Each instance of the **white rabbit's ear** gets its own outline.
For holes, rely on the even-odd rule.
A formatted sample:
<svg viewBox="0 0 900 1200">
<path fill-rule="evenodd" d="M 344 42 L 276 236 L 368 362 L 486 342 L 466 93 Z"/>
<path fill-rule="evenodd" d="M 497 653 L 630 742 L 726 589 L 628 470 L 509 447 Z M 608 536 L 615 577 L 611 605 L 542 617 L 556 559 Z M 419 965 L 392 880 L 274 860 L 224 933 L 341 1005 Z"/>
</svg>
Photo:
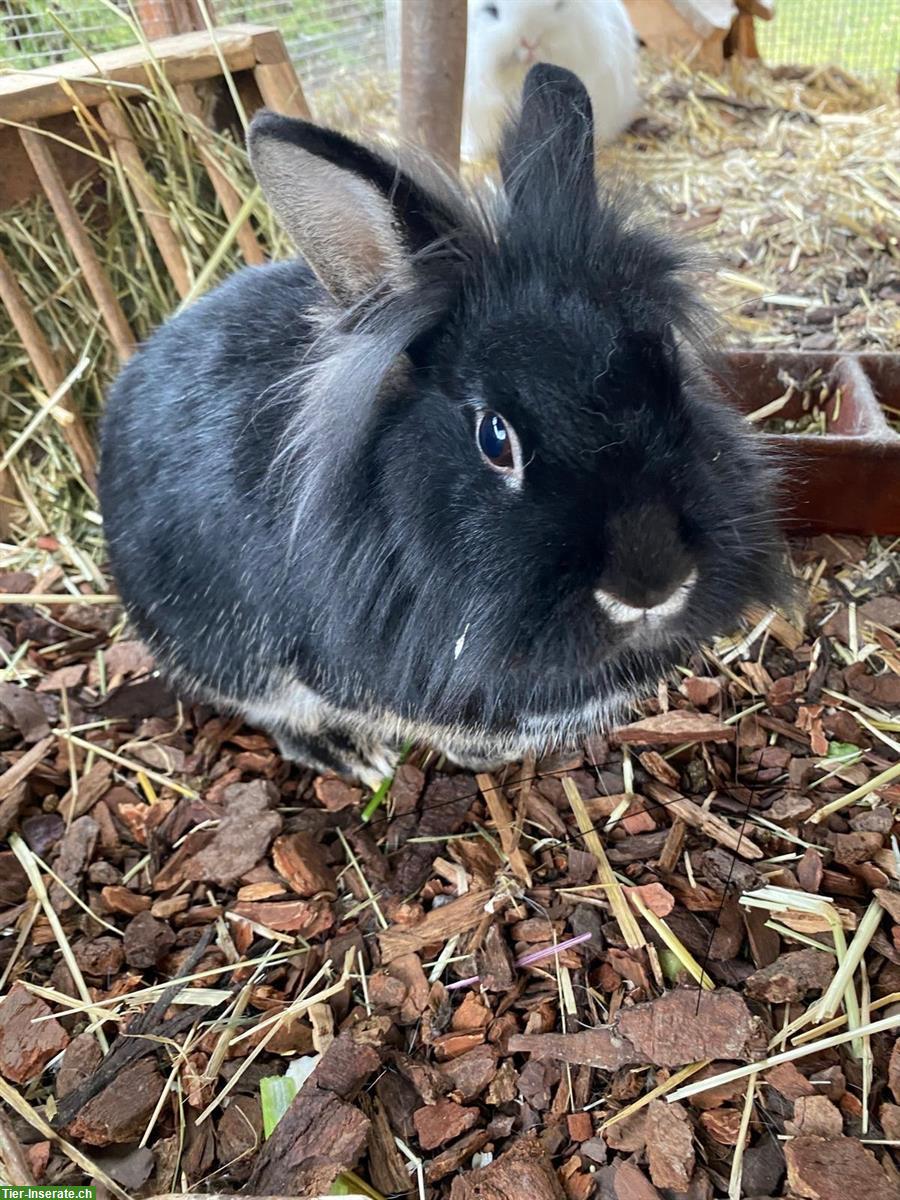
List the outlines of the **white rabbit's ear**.
<svg viewBox="0 0 900 1200">
<path fill-rule="evenodd" d="M 247 134 L 252 167 L 266 197 L 288 234 L 332 295 L 343 305 L 351 304 L 385 281 L 401 287 L 412 278 L 411 256 L 448 233 L 454 217 L 434 197 L 394 163 L 338 133 L 306 122 L 264 111 L 255 117 Z"/>
</svg>

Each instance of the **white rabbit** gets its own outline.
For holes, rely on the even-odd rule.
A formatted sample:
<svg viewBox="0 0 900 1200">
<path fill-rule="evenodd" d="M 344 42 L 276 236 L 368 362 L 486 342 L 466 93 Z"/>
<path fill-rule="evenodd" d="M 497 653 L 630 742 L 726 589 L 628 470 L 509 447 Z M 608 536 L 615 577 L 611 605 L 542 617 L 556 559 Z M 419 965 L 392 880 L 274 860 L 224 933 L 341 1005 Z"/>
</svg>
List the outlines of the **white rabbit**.
<svg viewBox="0 0 900 1200">
<path fill-rule="evenodd" d="M 637 39 L 622 0 L 470 0 L 462 155 L 468 160 L 479 160 L 494 154 L 505 119 L 516 105 L 528 67 L 539 61 L 566 67 L 579 76 L 589 92 L 593 107 L 597 143 L 613 140 L 635 117 L 639 101 L 636 79 Z"/>
</svg>

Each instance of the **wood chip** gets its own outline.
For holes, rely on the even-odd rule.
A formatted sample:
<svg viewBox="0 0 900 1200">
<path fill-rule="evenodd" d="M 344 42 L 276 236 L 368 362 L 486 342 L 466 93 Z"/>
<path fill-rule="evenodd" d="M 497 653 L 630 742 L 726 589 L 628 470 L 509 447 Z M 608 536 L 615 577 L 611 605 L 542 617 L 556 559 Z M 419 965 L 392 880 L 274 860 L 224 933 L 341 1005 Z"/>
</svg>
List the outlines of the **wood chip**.
<svg viewBox="0 0 900 1200">
<path fill-rule="evenodd" d="M 679 1103 L 668 1104 L 665 1100 L 655 1099 L 648 1106 L 646 1127 L 648 1163 L 651 1180 L 657 1188 L 669 1188 L 679 1192 L 687 1191 L 694 1171 L 695 1159 L 693 1148 L 693 1128 L 686 1109 Z"/>
<path fill-rule="evenodd" d="M 152 1058 L 146 1057 L 124 1069 L 102 1091 L 87 1102 L 66 1129 L 66 1133 L 93 1146 L 101 1146 L 132 1141 L 142 1134 L 166 1083 Z"/>
<path fill-rule="evenodd" d="M 311 897 L 323 892 L 336 896 L 334 872 L 327 863 L 321 846 L 311 834 L 295 833 L 277 838 L 272 848 L 272 858 L 276 870 L 288 884 L 292 890 L 302 897 Z"/>
<path fill-rule="evenodd" d="M 788 1184 L 794 1194 L 807 1200 L 847 1200 L 848 1196 L 863 1197 L 867 1200 L 896 1200 L 896 1186 L 880 1165 L 874 1153 L 855 1139 L 843 1136 L 829 1139 L 802 1135 L 785 1143 Z"/>
<path fill-rule="evenodd" d="M 15 1083 L 25 1083 L 39 1075 L 49 1060 L 65 1049 L 69 1041 L 68 1034 L 56 1019 L 38 1020 L 52 1015 L 49 1006 L 17 982 L 0 1002 L 0 1074 Z"/>
<path fill-rule="evenodd" d="M 737 992 L 721 989 L 700 995 L 695 989 L 676 989 L 650 1002 L 619 1010 L 612 1024 L 572 1034 L 517 1035 L 510 1038 L 509 1047 L 513 1052 L 527 1052 L 539 1059 L 584 1064 L 608 1070 L 640 1063 L 652 1063 L 658 1066 L 680 1067 L 689 1062 L 719 1058 L 747 1062 L 758 1056 L 761 1046 L 759 1024 Z"/>
<path fill-rule="evenodd" d="M 662 784 L 649 780 L 643 786 L 645 793 L 662 806 L 670 819 L 676 817 L 687 825 L 699 830 L 742 857 L 753 860 L 764 857 L 764 852 L 749 837 L 732 827 L 716 814 L 701 808 L 685 797 Z"/>
<path fill-rule="evenodd" d="M 458 1176 L 453 1180 L 450 1192 L 450 1200 L 521 1200 L 524 1196 L 531 1200 L 566 1200 L 561 1184 L 543 1147 L 535 1139 L 523 1139 L 489 1165 Z"/>
<path fill-rule="evenodd" d="M 706 714 L 675 709 L 650 717 L 613 731 L 613 740 L 621 744 L 635 744 L 673 746 L 692 743 L 715 743 L 733 741 L 736 735 L 735 727 L 723 724 Z"/>
<path fill-rule="evenodd" d="M 486 889 L 468 893 L 447 904 L 432 910 L 416 925 L 409 929 L 392 928 L 378 934 L 383 963 L 390 963 L 393 959 L 409 953 L 416 953 L 428 946 L 445 943 L 450 937 L 467 932 L 475 927 L 485 917 L 485 907 L 493 893 Z"/>
<path fill-rule="evenodd" d="M 222 885 L 234 882 L 259 862 L 282 827 L 282 818 L 271 809 L 278 801 L 278 791 L 269 781 L 255 780 L 248 783 L 232 784 L 224 793 L 225 813 L 208 845 L 196 853 L 184 866 L 183 878 L 190 880 L 206 880 Z"/>
</svg>

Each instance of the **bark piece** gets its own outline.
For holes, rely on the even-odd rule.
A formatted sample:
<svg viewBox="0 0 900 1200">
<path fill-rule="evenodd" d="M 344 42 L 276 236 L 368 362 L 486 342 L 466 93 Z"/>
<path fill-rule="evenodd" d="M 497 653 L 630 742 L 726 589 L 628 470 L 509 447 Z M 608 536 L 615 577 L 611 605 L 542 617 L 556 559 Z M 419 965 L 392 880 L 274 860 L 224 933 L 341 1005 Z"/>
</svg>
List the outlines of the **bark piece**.
<svg viewBox="0 0 900 1200">
<path fill-rule="evenodd" d="M 327 1194 L 339 1174 L 355 1167 L 365 1149 L 370 1125 L 369 1119 L 348 1101 L 356 1096 L 368 1078 L 380 1065 L 380 1057 L 373 1047 L 355 1043 L 346 1033 L 333 1041 L 313 1073 L 301 1088 L 258 1156 L 246 1190 L 253 1194 L 291 1196 Z"/>
<path fill-rule="evenodd" d="M 884 841 L 882 834 L 871 832 L 852 832 L 845 834 L 836 834 L 833 841 L 835 862 L 845 865 L 856 865 L 870 862 L 883 847 Z"/>
<path fill-rule="evenodd" d="M 313 784 L 315 795 L 322 807 L 331 812 L 337 812 L 349 807 L 357 807 L 362 797 L 362 789 L 348 784 L 343 780 L 333 777 L 317 777 Z"/>
<path fill-rule="evenodd" d="M 900 1141 L 900 1105 L 885 1102 L 879 1108 L 879 1120 L 885 1138 L 895 1141 Z"/>
<path fill-rule="evenodd" d="M 484 1147 L 492 1136 L 488 1129 L 476 1129 L 465 1135 L 441 1153 L 431 1158 L 425 1168 L 426 1182 L 430 1184 L 436 1183 L 450 1174 L 458 1173 L 462 1166 L 471 1159 L 472 1155 Z M 409 1184 L 407 1176 L 403 1184 Z"/>
<path fill-rule="evenodd" d="M 257 1096 L 238 1095 L 233 1098 L 219 1120 L 216 1132 L 216 1141 L 219 1158 L 222 1163 L 230 1163 L 232 1174 L 241 1159 L 249 1158 L 263 1143 L 263 1126 L 260 1100 Z M 245 1178 L 252 1166 L 248 1163 L 241 1172 L 241 1177 Z"/>
<path fill-rule="evenodd" d="M 900 1037 L 898 1037 L 894 1043 L 889 1061 L 888 1070 L 888 1085 L 896 1102 L 900 1104 Z"/>
<path fill-rule="evenodd" d="M 514 1035 L 509 1042 L 510 1052 L 530 1052 L 534 1057 L 588 1065 L 608 1070 L 639 1063 L 678 1067 L 687 1062 L 719 1058 L 745 1062 L 755 1058 L 761 1048 L 759 1024 L 737 993 L 724 988 L 698 996 L 696 989 L 675 989 L 650 1002 L 619 1010 L 612 1024 L 573 1034 Z"/>
<path fill-rule="evenodd" d="M 763 1078 L 766 1083 L 775 1088 L 782 1096 L 794 1102 L 800 1097 L 817 1095 L 816 1088 L 799 1070 L 794 1063 L 783 1063 L 764 1072 Z"/>
<path fill-rule="evenodd" d="M 282 818 L 271 808 L 278 800 L 278 791 L 269 781 L 257 779 L 247 783 L 235 783 L 226 788 L 224 794 L 225 813 L 211 841 L 194 855 L 183 867 L 183 879 L 205 881 L 226 885 L 234 882 L 258 863 L 282 828 Z"/>
<path fill-rule="evenodd" d="M 72 823 L 61 842 L 58 854 L 53 866 L 56 875 L 74 894 L 79 894 L 83 876 L 93 856 L 99 835 L 99 826 L 91 817 L 82 816 Z M 61 885 L 53 881 L 49 888 L 49 897 L 54 909 L 58 912 L 66 911 L 75 905 L 75 901 Z"/>
<path fill-rule="evenodd" d="M 22 984 L 17 982 L 0 1002 L 0 1074 L 14 1083 L 25 1083 L 40 1074 L 47 1062 L 66 1048 L 69 1042 L 68 1034 L 57 1020 L 35 1020 L 50 1016 L 51 1010 L 45 1002 L 28 991 Z"/>
<path fill-rule="evenodd" d="M 808 1200 L 847 1200 L 848 1196 L 863 1197 L 867 1200 L 896 1200 L 896 1189 L 872 1152 L 856 1139 L 842 1136 L 828 1139 L 810 1136 L 801 1136 L 786 1142 L 784 1147 L 787 1166 L 787 1184 L 793 1193 Z"/>
<path fill-rule="evenodd" d="M 55 1094 L 58 1099 L 82 1085 L 98 1068 L 102 1059 L 102 1050 L 94 1035 L 85 1032 L 78 1035 L 67 1046 L 57 1072 Z"/>
<path fill-rule="evenodd" d="M 110 936 L 102 936 L 92 940 L 82 941 L 73 946 L 73 955 L 84 975 L 110 980 L 120 969 L 125 959 L 121 940 Z"/>
<path fill-rule="evenodd" d="M 233 910 L 236 914 L 279 932 L 294 933 L 310 938 L 326 931 L 332 927 L 334 920 L 331 904 L 323 899 L 312 900 L 247 902 L 234 905 Z"/>
<path fill-rule="evenodd" d="M 27 798 L 28 792 L 26 781 L 29 775 L 56 744 L 56 738 L 50 735 L 39 742 L 11 764 L 0 777 L 0 838 L 5 839 Z"/>
<path fill-rule="evenodd" d="M 737 1144 L 740 1135 L 741 1113 L 736 1109 L 722 1107 L 700 1113 L 700 1122 L 706 1132 L 713 1141 L 723 1146 L 733 1146 Z"/>
<path fill-rule="evenodd" d="M 620 1163 L 614 1168 L 613 1183 L 616 1200 L 662 1200 L 660 1193 L 633 1162 L 626 1161 Z"/>
<path fill-rule="evenodd" d="M 843 1118 L 839 1109 L 824 1095 L 801 1096 L 795 1101 L 793 1119 L 785 1122 L 785 1132 L 794 1135 L 807 1135 L 825 1138 L 840 1136 L 843 1132 Z"/>
<path fill-rule="evenodd" d="M 125 959 L 129 966 L 137 970 L 152 969 L 172 948 L 175 942 L 175 936 L 169 925 L 156 919 L 147 911 L 141 911 L 129 923 L 124 932 L 124 951 Z"/>
<path fill-rule="evenodd" d="M 131 1141 L 142 1135 L 165 1085 L 164 1079 L 152 1058 L 146 1057 L 126 1068 L 85 1105 L 66 1129 L 67 1136 L 76 1137 L 95 1147 Z"/>
<path fill-rule="evenodd" d="M 654 1185 L 659 1188 L 668 1188 L 678 1191 L 687 1191 L 694 1171 L 695 1161 L 692 1126 L 686 1109 L 680 1104 L 657 1099 L 649 1103 L 647 1115 L 647 1151 L 650 1176 Z"/>
<path fill-rule="evenodd" d="M 611 1149 L 616 1150 L 629 1154 L 641 1153 L 645 1148 L 647 1141 L 647 1110 L 643 1109 L 635 1112 L 610 1125 L 601 1133 L 605 1142 Z"/>
<path fill-rule="evenodd" d="M 667 786 L 653 781 L 647 781 L 642 788 L 671 818 L 677 818 L 744 858 L 757 859 L 764 857 L 764 851 L 740 830 L 733 828 L 719 816 L 701 807 Z"/>
<path fill-rule="evenodd" d="M 456 1177 L 453 1181 L 450 1192 L 450 1200 L 521 1200 L 524 1196 L 531 1200 L 565 1200 L 565 1195 L 555 1171 L 545 1151 L 538 1141 L 530 1139 L 520 1141 L 490 1164 Z"/>
<path fill-rule="evenodd" d="M 311 897 L 321 892 L 335 893 L 335 876 L 327 862 L 323 848 L 310 833 L 296 833 L 279 836 L 272 847 L 272 858 L 276 870 L 294 892 L 303 897 Z"/>
<path fill-rule="evenodd" d="M 386 970 L 387 976 L 400 983 L 404 989 L 404 995 L 399 1006 L 399 1017 L 402 1024 L 412 1024 L 419 1019 L 428 1006 L 431 988 L 418 955 L 410 954 L 392 960 Z"/>
<path fill-rule="evenodd" d="M 585 1111 L 567 1114 L 566 1122 L 570 1138 L 575 1142 L 582 1143 L 589 1141 L 593 1136 L 593 1120 L 590 1113 Z"/>
<path fill-rule="evenodd" d="M 0 723 L 5 723 L 16 730 L 27 745 L 31 745 L 49 736 L 50 728 L 45 713 L 32 690 L 11 682 L 0 682 Z"/>
<path fill-rule="evenodd" d="M 479 1118 L 479 1109 L 472 1107 L 464 1107 L 451 1100 L 443 1099 L 432 1105 L 423 1106 L 412 1115 L 420 1146 L 425 1150 L 434 1150 L 471 1129 Z"/>
<path fill-rule="evenodd" d="M 725 725 L 708 714 L 673 709 L 668 712 L 649 717 L 616 730 L 612 739 L 620 743 L 670 746 L 698 742 L 725 742 L 734 740 L 736 733 L 734 726 Z"/>
<path fill-rule="evenodd" d="M 456 832 L 462 826 L 468 811 L 478 793 L 471 777 L 460 775 L 452 777 L 437 775 L 427 784 L 422 801 L 422 810 L 416 828 L 417 837 L 436 839 L 429 842 L 420 842 L 407 846 L 397 868 L 392 887 L 393 894 L 404 896 L 414 894 L 425 881 L 442 844 L 440 839 Z"/>
<path fill-rule="evenodd" d="M 78 782 L 77 790 L 71 789 L 64 795 L 59 805 L 59 814 L 68 823 L 89 812 L 103 795 L 111 789 L 113 764 L 106 759 L 99 759 Z"/>
<path fill-rule="evenodd" d="M 139 894 L 122 885 L 110 885 L 102 887 L 100 895 L 102 903 L 106 910 L 113 913 L 119 913 L 134 916 L 149 909 L 152 902 L 150 898 Z"/>
<path fill-rule="evenodd" d="M 485 905 L 491 897 L 491 892 L 485 889 L 467 893 L 455 900 L 431 911 L 415 926 L 409 929 L 390 928 L 379 935 L 383 963 L 387 964 L 404 954 L 415 953 L 432 944 L 444 943 L 451 937 L 474 928 L 485 915 Z"/>
<path fill-rule="evenodd" d="M 836 968 L 836 961 L 832 955 L 815 949 L 803 949 L 782 954 L 775 962 L 757 971 L 747 979 L 745 987 L 748 996 L 771 1003 L 801 1002 L 810 991 L 824 991 L 830 983 Z"/>
<path fill-rule="evenodd" d="M 490 1045 L 482 1045 L 438 1067 L 439 1077 L 446 1081 L 450 1091 L 458 1095 L 464 1103 L 470 1102 L 480 1095 L 492 1081 L 497 1071 L 498 1051 Z"/>
</svg>

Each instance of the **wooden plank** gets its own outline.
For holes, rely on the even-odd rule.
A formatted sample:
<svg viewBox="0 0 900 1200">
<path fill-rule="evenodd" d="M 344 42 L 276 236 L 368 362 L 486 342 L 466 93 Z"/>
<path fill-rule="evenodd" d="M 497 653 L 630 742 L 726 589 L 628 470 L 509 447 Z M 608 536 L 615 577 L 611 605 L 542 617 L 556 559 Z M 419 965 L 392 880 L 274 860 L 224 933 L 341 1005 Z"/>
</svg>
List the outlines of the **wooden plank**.
<svg viewBox="0 0 900 1200">
<path fill-rule="evenodd" d="M 146 89 L 155 71 L 160 68 L 173 85 L 219 76 L 222 72 L 218 49 L 230 71 L 237 72 L 254 69 L 258 61 L 257 40 L 265 46 L 273 31 L 264 25 L 236 24 L 216 29 L 213 34 L 206 30 L 159 39 L 153 43 L 153 63 L 149 62 L 145 49 L 140 45 L 98 54 L 92 59 L 75 59 L 42 67 L 38 70 L 0 75 L 0 119 L 26 122 L 69 111 L 73 108 L 72 97 L 57 82 L 64 78 L 81 103 L 93 107 L 107 99 L 106 79 L 117 83 L 116 92 L 120 96 Z"/>
<path fill-rule="evenodd" d="M 190 292 L 192 285 L 191 273 L 184 251 L 168 218 L 153 181 L 145 167 L 125 117 L 115 101 L 106 99 L 98 107 L 100 118 L 112 140 L 112 147 L 119 156 L 132 189 L 139 209 L 143 215 L 180 297 L 184 298 Z"/>
<path fill-rule="evenodd" d="M 221 169 L 209 147 L 210 136 L 203 119 L 202 107 L 192 84 L 187 83 L 176 86 L 176 91 L 181 108 L 194 120 L 189 126 L 189 130 L 217 196 L 228 219 L 231 223 L 238 214 L 242 203 L 240 195 Z M 247 265 L 259 265 L 266 261 L 266 256 L 256 236 L 248 219 L 238 228 L 236 240 Z"/>
<path fill-rule="evenodd" d="M 33 365 L 39 380 L 49 397 L 66 378 L 33 314 L 31 307 L 2 251 L 0 251 L 0 298 L 8 312 L 19 337 Z M 59 402 L 58 408 L 63 417 L 61 429 L 79 463 L 89 486 L 96 490 L 96 458 L 91 440 L 81 417 L 66 399 Z"/>
<path fill-rule="evenodd" d="M 302 87 L 289 57 L 281 34 L 275 30 L 270 30 L 255 39 L 254 46 L 256 58 L 253 74 L 265 105 L 282 114 L 305 120 L 311 120 L 311 113 L 303 92 Z"/>
<path fill-rule="evenodd" d="M 74 254 L 109 332 L 121 360 L 127 359 L 134 350 L 134 338 L 111 284 L 96 256 L 88 234 L 78 214 L 55 162 L 47 139 L 35 130 L 20 128 L 19 135 L 48 200 L 53 209 L 63 233 Z"/>
<path fill-rule="evenodd" d="M 401 11 L 401 53 L 400 132 L 405 142 L 419 145 L 453 172 L 458 171 L 467 39 L 466 0 L 406 0 Z"/>
</svg>

